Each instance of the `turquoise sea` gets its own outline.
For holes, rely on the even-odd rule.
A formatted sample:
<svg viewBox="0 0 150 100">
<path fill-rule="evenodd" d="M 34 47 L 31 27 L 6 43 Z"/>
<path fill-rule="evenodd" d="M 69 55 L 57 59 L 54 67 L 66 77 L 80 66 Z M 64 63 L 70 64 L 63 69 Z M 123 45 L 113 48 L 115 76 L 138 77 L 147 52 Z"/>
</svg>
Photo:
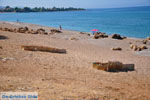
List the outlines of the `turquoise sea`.
<svg viewBox="0 0 150 100">
<path fill-rule="evenodd" d="M 63 29 L 75 30 L 85 32 L 90 32 L 90 30 L 94 29 L 98 29 L 102 32 L 106 32 L 107 34 L 111 34 L 116 33 L 120 34 L 124 36 L 132 37 L 143 38 L 150 36 L 150 6 L 148 7 L 138 7 L 122 8 L 118 8 L 98 9 L 88 9 L 84 11 L 79 11 L 51 12 L 41 12 L 21 13 L 1 13 L 0 16 L 0 20 L 3 21 L 11 21 L 15 22 L 17 19 L 21 22 L 37 24 L 47 26 L 55 27 L 59 27 L 59 25 L 61 25 Z"/>
</svg>

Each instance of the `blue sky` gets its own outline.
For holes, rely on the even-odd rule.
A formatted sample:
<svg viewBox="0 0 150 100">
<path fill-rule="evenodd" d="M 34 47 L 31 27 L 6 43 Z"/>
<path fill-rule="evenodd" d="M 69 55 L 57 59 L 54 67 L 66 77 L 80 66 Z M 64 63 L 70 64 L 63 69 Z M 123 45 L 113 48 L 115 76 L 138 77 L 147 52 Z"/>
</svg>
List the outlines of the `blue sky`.
<svg viewBox="0 0 150 100">
<path fill-rule="evenodd" d="M 54 7 L 52 6 L 61 7 L 73 7 L 90 8 L 108 8 L 125 7 L 142 6 L 150 6 L 150 0 L 0 0 L 0 6 L 4 6 L 8 5 L 13 7 L 17 6 L 22 7 L 26 6 L 31 7 L 36 7 L 34 6 L 41 7 Z"/>
</svg>

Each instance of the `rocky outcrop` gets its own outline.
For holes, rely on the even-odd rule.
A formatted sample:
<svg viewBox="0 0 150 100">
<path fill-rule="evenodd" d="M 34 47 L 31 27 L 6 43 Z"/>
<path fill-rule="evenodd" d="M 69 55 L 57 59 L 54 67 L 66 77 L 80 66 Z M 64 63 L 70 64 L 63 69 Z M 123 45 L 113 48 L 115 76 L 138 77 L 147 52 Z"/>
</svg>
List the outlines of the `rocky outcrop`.
<svg viewBox="0 0 150 100">
<path fill-rule="evenodd" d="M 108 36 L 106 33 L 96 32 L 94 35 L 94 39 L 105 38 L 109 37 Z"/>
<path fill-rule="evenodd" d="M 146 44 L 150 41 L 150 37 L 145 38 L 147 39 L 142 40 L 143 45 L 144 44 Z"/>
<path fill-rule="evenodd" d="M 112 37 L 113 39 L 117 39 L 121 40 L 127 38 L 125 37 L 121 37 L 121 35 L 119 34 L 113 34 Z"/>
<path fill-rule="evenodd" d="M 18 28 L 17 32 L 21 33 L 25 33 L 29 30 L 28 27 L 20 27 L 22 28 Z"/>
<path fill-rule="evenodd" d="M 0 27 L 0 30 L 5 31 L 13 32 L 18 33 L 16 32 L 20 33 L 33 34 L 40 34 L 47 35 L 52 33 L 50 31 L 49 33 L 45 31 L 45 29 L 40 28 L 36 30 L 31 29 L 31 30 L 27 27 L 21 27 L 17 29 L 15 27 L 14 29 L 4 28 Z M 56 33 L 60 33 L 60 31 L 58 30 L 51 30 Z"/>
<path fill-rule="evenodd" d="M 45 32 L 45 30 L 41 28 L 39 30 L 38 28 L 36 32 L 38 33 L 36 34 L 42 34 L 47 35 L 49 33 Z"/>
<path fill-rule="evenodd" d="M 147 47 L 145 45 L 139 46 L 132 44 L 131 43 L 130 48 L 133 49 L 135 51 L 141 51 L 145 49 L 147 49 Z"/>
</svg>

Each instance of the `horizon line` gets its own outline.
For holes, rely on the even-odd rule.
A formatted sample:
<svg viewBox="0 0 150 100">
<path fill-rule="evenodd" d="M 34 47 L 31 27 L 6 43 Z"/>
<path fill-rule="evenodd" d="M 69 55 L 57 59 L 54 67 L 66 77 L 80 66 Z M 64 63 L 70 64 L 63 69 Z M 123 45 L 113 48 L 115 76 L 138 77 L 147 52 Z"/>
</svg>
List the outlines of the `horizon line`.
<svg viewBox="0 0 150 100">
<path fill-rule="evenodd" d="M 126 6 L 124 7 L 108 7 L 96 8 L 84 8 L 87 9 L 103 9 L 116 8 L 129 8 L 142 7 L 150 7 L 150 6 L 127 6 L 129 7 Z"/>
<path fill-rule="evenodd" d="M 101 7 L 101 8 L 84 8 L 84 7 L 73 7 L 73 8 L 84 8 L 84 9 L 109 9 L 110 8 L 111 9 L 111 8 L 114 8 L 115 9 L 115 8 L 135 8 L 135 7 L 150 7 L 150 6 L 144 6 L 144 5 L 141 5 L 141 6 L 124 6 L 124 7 Z M 23 6 L 23 7 L 30 7 L 30 8 L 35 8 L 35 7 L 30 7 L 30 6 Z M 53 7 L 46 7 L 46 8 L 52 8 L 57 6 L 53 6 Z M 0 6 L 0 7 L 5 7 L 10 5 L 6 5 L 6 6 Z M 10 7 L 19 7 L 19 6 L 10 6 Z M 44 6 L 39 6 L 39 7 L 44 7 Z M 57 8 L 62 8 L 62 7 L 57 7 Z M 64 8 L 68 8 L 68 7 L 64 7 Z M 37 7 L 38 7 L 38 6 Z M 22 7 L 21 8 L 22 8 Z"/>
</svg>

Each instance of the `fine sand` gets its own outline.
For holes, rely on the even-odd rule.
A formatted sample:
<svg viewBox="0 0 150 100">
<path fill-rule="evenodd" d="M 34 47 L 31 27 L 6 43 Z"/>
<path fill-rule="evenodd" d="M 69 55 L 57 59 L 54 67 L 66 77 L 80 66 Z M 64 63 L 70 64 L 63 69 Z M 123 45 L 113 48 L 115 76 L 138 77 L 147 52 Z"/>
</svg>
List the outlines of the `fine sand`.
<svg viewBox="0 0 150 100">
<path fill-rule="evenodd" d="M 112 39 L 109 35 L 109 38 L 93 39 L 93 36 L 89 36 L 86 34 L 80 34 L 80 32 L 66 30 L 62 30 L 62 33 L 58 33 L 46 35 L 38 34 L 29 34 L 19 33 L 4 31 L 0 31 L 0 35 L 8 37 L 5 39 L 0 39 L 0 92 L 7 91 L 17 91 L 15 92 L 23 91 L 38 92 L 39 100 L 150 100 L 150 42 L 145 45 L 149 48 L 147 50 L 139 51 L 133 51 L 130 47 L 130 43 L 142 45 L 142 39 L 137 39 L 129 38 L 122 40 L 118 40 Z M 135 64 L 135 71 L 121 72 L 108 72 L 97 70 L 92 67 L 92 63 L 96 61 L 104 62 L 111 61 L 119 61 L 125 64 Z M 62 54 L 46 52 L 34 51 L 25 51 L 21 49 L 21 45 L 34 45 L 41 46 L 54 47 L 67 50 L 67 54 Z M 42 27 L 44 29 L 48 32 L 53 28 L 30 24 L 23 23 L 5 22 L 0 22 L 0 27 L 15 28 L 24 27 L 26 26 L 30 29 L 37 29 Z M 114 47 L 121 47 L 123 51 L 114 51 L 110 49 Z"/>
</svg>

